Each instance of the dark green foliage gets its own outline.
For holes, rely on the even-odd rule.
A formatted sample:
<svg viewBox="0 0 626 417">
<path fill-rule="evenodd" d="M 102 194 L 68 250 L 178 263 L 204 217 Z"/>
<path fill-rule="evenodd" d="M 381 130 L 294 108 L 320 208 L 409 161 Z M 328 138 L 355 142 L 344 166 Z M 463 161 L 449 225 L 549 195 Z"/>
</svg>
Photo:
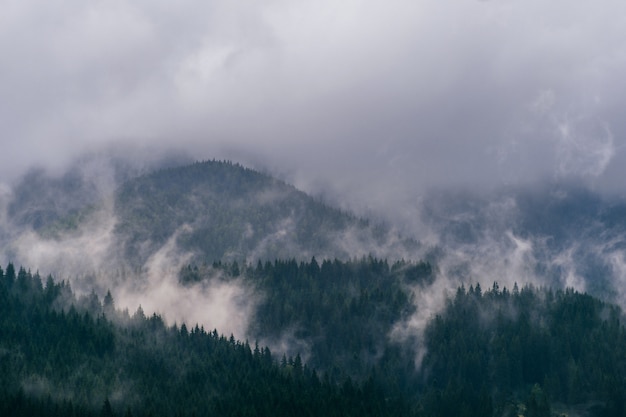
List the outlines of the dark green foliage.
<svg viewBox="0 0 626 417">
<path fill-rule="evenodd" d="M 103 416 L 281 415 L 380 416 L 551 416 L 553 404 L 585 410 L 590 415 L 624 417 L 626 384 L 626 332 L 621 311 L 616 307 L 572 290 L 554 291 L 527 286 L 510 291 L 496 284 L 485 290 L 479 286 L 460 287 L 441 314 L 433 317 L 420 342 L 428 349 L 420 368 L 415 368 L 415 350 L 389 340 L 390 328 L 414 311 L 406 283 L 430 283 L 433 269 L 426 263 L 398 262 L 388 266 L 387 261 L 367 258 L 346 262 L 328 260 L 258 262 L 256 266 L 231 263 L 185 268 L 182 275 L 188 280 L 204 279 L 211 270 L 218 269 L 222 276 L 231 274 L 264 290 L 265 296 L 250 330 L 260 340 L 280 338 L 294 328 L 296 337 L 306 342 L 306 349 L 274 357 L 269 349 L 188 324 L 168 327 L 158 315 L 146 316 L 140 307 L 132 317 L 115 310 L 112 295 L 106 293 L 101 304 L 95 293 L 76 301 L 67 283 L 56 283 L 49 277 L 43 287 L 39 276 L 10 265 L 0 275 L 0 416 L 36 415 Z M 14 275 L 12 287 L 7 285 L 7 275 Z"/>
<path fill-rule="evenodd" d="M 532 389 L 525 404 L 526 410 L 525 417 L 551 417 L 551 410 L 550 405 L 548 399 L 546 395 L 543 391 L 539 384 L 535 384 Z"/>
<path fill-rule="evenodd" d="M 242 266 L 217 263 L 212 266 L 189 266 L 182 269 L 180 278 L 183 283 L 207 279 L 216 274 L 216 269 L 228 276 L 238 275 L 258 289 L 262 296 L 249 330 L 250 336 L 259 340 L 283 341 L 292 355 L 299 353 L 306 354 L 309 366 L 329 372 L 333 378 L 340 379 L 347 376 L 361 380 L 368 376 L 373 366 L 379 364 L 382 358 L 385 367 L 395 366 L 403 369 L 400 375 L 409 376 L 409 371 L 414 371 L 412 350 L 404 352 L 389 344 L 387 338 L 392 329 L 393 325 L 412 313 L 414 308 L 407 284 L 428 283 L 433 279 L 433 271 L 430 264 L 422 262 L 417 263 L 402 261 L 389 265 L 386 260 L 369 257 L 354 261 L 325 260 L 320 263 L 313 257 L 309 263 L 294 260 L 278 261 L 263 263 L 259 261 L 256 266 Z"/>
<path fill-rule="evenodd" d="M 94 306 L 57 308 L 56 301 L 67 291 L 68 285 L 47 280 L 45 290 L 41 285 L 41 279 L 20 268 L 18 280 L 24 288 L 0 286 L 0 416 L 39 416 L 193 416 L 215 415 L 288 416 L 295 415 L 378 416 L 407 414 L 401 404 L 386 399 L 373 381 L 362 384 L 348 380 L 337 384 L 319 376 L 305 364 L 300 356 L 286 358 L 282 366 L 277 363 L 267 348 L 262 348 L 219 335 L 216 330 L 209 332 L 198 326 L 167 327 L 159 316 L 146 317 L 140 309 L 131 318 L 113 311 L 111 323 L 103 311 L 114 303 L 109 293 L 94 316 L 89 310 L 98 309 Z"/>
<path fill-rule="evenodd" d="M 550 416 L 550 402 L 556 401 L 569 405 L 601 402 L 602 415 L 623 415 L 623 396 L 617 393 L 626 392 L 626 333 L 619 308 L 602 302 L 588 295 L 569 290 L 556 292 L 525 287 L 512 293 L 495 285 L 491 290 L 481 293 L 478 288 L 460 289 L 443 314 L 436 316 L 429 325 L 425 334 L 428 350 L 423 363 L 423 371 L 426 378 L 426 404 L 430 409 L 451 408 L 458 415 L 483 415 L 481 397 L 486 392 L 499 412 L 504 412 L 512 399 L 525 403 L 526 416 Z"/>
</svg>

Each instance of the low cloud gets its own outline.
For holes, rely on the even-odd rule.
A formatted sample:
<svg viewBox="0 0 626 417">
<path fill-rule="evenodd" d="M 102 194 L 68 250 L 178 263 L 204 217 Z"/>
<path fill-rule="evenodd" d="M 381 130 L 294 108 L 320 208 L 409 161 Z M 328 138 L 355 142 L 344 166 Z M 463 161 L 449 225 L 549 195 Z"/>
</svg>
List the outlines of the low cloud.
<svg viewBox="0 0 626 417">
<path fill-rule="evenodd" d="M 310 344 L 313 343 L 309 340 L 306 340 L 296 335 L 299 329 L 293 327 L 284 330 L 278 337 L 264 337 L 259 340 L 260 345 L 269 347 L 271 352 L 278 357 L 283 354 L 287 358 L 294 358 L 299 354 L 304 364 L 310 359 Z"/>
<path fill-rule="evenodd" d="M 156 313 L 162 315 L 171 325 L 175 322 L 189 325 L 200 324 L 208 331 L 215 329 L 224 334 L 232 334 L 240 340 L 245 340 L 249 322 L 259 300 L 259 296 L 241 280 L 226 278 L 220 273 L 196 283 L 180 284 L 179 279 L 181 269 L 187 265 L 193 254 L 182 252 L 177 245 L 178 234 L 188 231 L 189 226 L 183 226 L 157 251 L 149 258 L 142 269 L 142 274 L 134 279 L 127 281 L 114 291 L 118 306 L 136 309 L 140 304 L 145 313 Z"/>
<path fill-rule="evenodd" d="M 418 366 L 426 353 L 423 342 L 424 330 L 434 316 L 443 312 L 449 299 L 453 298 L 459 286 L 481 285 L 484 291 L 490 289 L 495 282 L 511 291 L 515 284 L 558 289 L 571 288 L 580 292 L 586 292 L 625 307 L 626 301 L 623 290 L 626 274 L 626 235 L 620 221 L 625 203 L 622 199 L 605 199 L 578 184 L 557 184 L 529 187 L 511 188 L 492 193 L 461 192 L 449 190 L 430 195 L 422 207 L 422 226 L 429 229 L 430 243 L 424 250 L 424 257 L 435 260 L 436 276 L 433 282 L 410 287 L 416 308 L 413 315 L 396 323 L 388 336 L 392 341 L 411 344 L 415 349 Z"/>
<path fill-rule="evenodd" d="M 118 220 L 115 214 L 115 192 L 120 177 L 110 163 L 113 159 L 87 158 L 75 174 L 59 173 L 38 173 L 35 177 L 35 184 L 43 184 L 39 194 L 19 200 L 19 211 L 10 215 L 10 208 L 18 196 L 8 187 L 2 187 L 0 198 L 0 233 L 1 257 L 4 265 L 9 262 L 38 270 L 44 277 L 50 274 L 57 280 L 68 280 L 77 296 L 84 296 L 94 292 L 102 297 L 109 289 L 114 296 L 116 307 L 134 312 L 140 305 L 146 314 L 160 313 L 168 323 L 200 324 L 207 330 L 217 329 L 220 333 L 233 334 L 240 339 L 245 339 L 249 319 L 254 312 L 259 296 L 240 280 L 228 279 L 218 274 L 200 283 L 182 285 L 179 281 L 179 272 L 195 255 L 178 248 L 179 237 L 192 232 L 190 225 L 182 225 L 160 246 L 147 242 L 147 246 L 155 248 L 146 261 L 139 265 L 131 264 L 125 257 L 119 235 L 116 231 Z M 71 198 L 77 192 L 76 198 L 85 198 L 70 207 L 53 203 L 57 200 Z M 29 213 L 51 219 L 35 229 Z M 77 186 L 77 191 L 64 189 L 66 182 Z M 20 193 L 27 192 L 33 182 L 19 188 Z M 82 192 L 83 188 L 94 194 L 88 198 Z M 45 207 L 50 201 L 55 207 Z"/>
<path fill-rule="evenodd" d="M 118 3 L 86 3 L 73 0 L 60 5 L 43 5 L 29 0 L 7 4 L 0 20 L 0 46 L 4 53 L 0 81 L 0 102 L 5 162 L 0 169 L 2 179 L 16 178 L 35 164 L 63 168 L 81 153 L 105 148 L 112 143 L 130 143 L 145 150 L 178 147 L 199 159 L 227 157 L 280 174 L 304 190 L 336 197 L 334 202 L 363 214 L 376 213 L 404 228 L 411 221 L 406 208 L 430 187 L 463 184 L 479 187 L 532 181 L 547 175 L 583 177 L 614 192 L 619 192 L 626 155 L 622 152 L 626 128 L 622 115 L 626 97 L 622 80 L 626 61 L 623 51 L 625 5 L 615 0 L 601 7 L 581 1 L 500 1 L 459 3 L 451 1 L 352 1 L 339 5 L 331 1 L 259 1 L 252 5 L 238 1 L 211 0 L 201 5 L 185 0 L 174 10 L 161 2 Z"/>
<path fill-rule="evenodd" d="M 616 151 L 613 134 L 607 124 L 599 122 L 589 123 L 565 120 L 559 123 L 557 145 L 558 174 L 567 177 L 574 175 L 596 178 L 603 174 L 615 155 Z"/>
<path fill-rule="evenodd" d="M 10 243 L 7 252 L 13 254 L 15 259 L 27 266 L 31 265 L 47 273 L 69 278 L 85 272 L 90 274 L 104 273 L 115 265 L 113 249 L 115 242 L 113 232 L 115 225 L 115 218 L 108 213 L 103 212 L 94 214 L 90 221 L 79 230 L 67 234 L 59 238 L 43 239 L 39 233 L 31 229 L 26 229 Z"/>
</svg>

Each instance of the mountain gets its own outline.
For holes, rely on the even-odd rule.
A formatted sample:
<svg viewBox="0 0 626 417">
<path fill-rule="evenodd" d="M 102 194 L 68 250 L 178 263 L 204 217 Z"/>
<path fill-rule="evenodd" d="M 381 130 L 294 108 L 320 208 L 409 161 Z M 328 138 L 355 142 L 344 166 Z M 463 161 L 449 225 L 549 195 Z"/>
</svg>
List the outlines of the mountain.
<svg viewBox="0 0 626 417">
<path fill-rule="evenodd" d="M 626 409 L 626 333 L 623 311 L 610 301 L 624 304 L 626 205 L 623 200 L 595 193 L 578 184 L 549 183 L 531 187 L 511 187 L 487 193 L 441 190 L 425 195 L 419 213 L 432 246 L 426 247 L 389 229 L 329 206 L 275 178 L 230 162 L 208 161 L 189 164 L 167 164 L 141 171 L 112 163 L 78 165 L 59 177 L 34 170 L 3 196 L 2 233 L 4 256 L 47 272 L 64 271 L 43 281 L 38 274 L 9 264 L 0 279 L 0 415 L 122 415 L 294 415 L 403 415 L 424 417 L 450 415 L 504 415 L 551 416 L 553 410 L 570 415 L 623 416 Z M 417 253 L 427 254 L 427 261 L 418 260 Z"/>
<path fill-rule="evenodd" d="M 143 260 L 174 236 L 181 251 L 194 253 L 194 258 L 207 262 L 218 260 L 292 258 L 309 259 L 313 256 L 347 258 L 359 254 L 378 253 L 381 249 L 403 251 L 415 244 L 409 240 L 402 241 L 387 228 L 371 225 L 368 221 L 331 207 L 285 183 L 269 176 L 230 162 L 206 161 L 190 165 L 162 170 L 130 180 L 122 185 L 116 193 L 115 211 L 118 221 L 115 231 L 118 241 L 122 243 L 127 258 Z M 393 239 L 399 240 L 390 247 L 385 246 Z"/>
<path fill-rule="evenodd" d="M 394 257 L 414 252 L 420 246 L 416 241 L 402 237 L 389 227 L 373 224 L 352 214 L 331 207 L 280 180 L 231 162 L 209 161 L 174 166 L 166 160 L 165 167 L 141 173 L 114 159 L 105 163 L 98 160 L 99 169 L 90 168 L 90 160 L 60 176 L 52 177 L 41 171 L 32 171 L 17 184 L 7 205 L 7 215 L 3 227 L 5 257 L 25 263 L 34 262 L 33 247 L 43 247 L 58 260 L 68 256 L 68 251 L 57 250 L 69 244 L 77 246 L 73 253 L 84 252 L 82 256 L 54 263 L 49 255 L 43 261 L 39 255 L 34 261 L 44 268 L 48 265 L 39 263 L 49 260 L 50 272 L 67 273 L 59 270 L 62 266 L 79 262 L 83 270 L 85 259 L 91 259 L 95 272 L 101 273 L 103 269 L 114 269 L 124 265 L 138 271 L 165 246 L 178 253 L 176 258 L 208 263 L 219 260 L 309 259 L 313 256 L 344 259 L 369 254 Z"/>
</svg>

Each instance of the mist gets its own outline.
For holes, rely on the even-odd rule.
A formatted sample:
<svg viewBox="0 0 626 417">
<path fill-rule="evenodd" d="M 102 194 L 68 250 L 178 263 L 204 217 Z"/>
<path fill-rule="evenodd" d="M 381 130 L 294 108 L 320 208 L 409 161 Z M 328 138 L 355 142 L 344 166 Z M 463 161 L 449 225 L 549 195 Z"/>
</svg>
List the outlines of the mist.
<svg viewBox="0 0 626 417">
<path fill-rule="evenodd" d="M 169 321 L 190 321 L 242 337 L 259 296 L 240 282 L 215 279 L 188 289 L 178 283 L 176 274 L 194 255 L 180 250 L 171 236 L 165 243 L 146 242 L 151 254 L 141 265 L 126 265 L 112 236 L 117 222 L 112 194 L 125 180 L 175 162 L 225 158 L 276 176 L 332 205 L 388 225 L 421 244 L 413 251 L 406 251 L 391 237 L 372 251 L 356 229 L 335 237 L 345 253 L 434 260 L 439 272 L 434 283 L 414 289 L 417 314 L 399 325 L 389 337 L 400 340 L 418 334 L 458 285 L 479 282 L 487 289 L 494 280 L 510 288 L 515 282 L 572 287 L 626 305 L 623 284 L 626 274 L 625 231 L 602 214 L 612 205 L 623 209 L 625 167 L 626 57 L 622 43 L 626 35 L 626 4 L 611 0 L 600 5 L 576 1 L 431 1 L 326 1 L 240 1 L 178 2 L 176 7 L 160 1 L 85 3 L 74 0 L 41 4 L 30 0 L 5 2 L 0 20 L 0 119 L 3 162 L 0 166 L 0 233 L 3 262 L 14 261 L 73 282 L 78 293 L 95 285 L 101 293 L 111 286 L 118 306 L 164 314 Z M 539 220 L 548 206 L 532 205 L 529 201 L 557 202 L 572 194 L 571 183 L 590 192 L 605 207 L 591 210 L 585 227 L 577 228 L 578 216 L 558 230 Z M 71 231 L 37 230 L 37 219 L 46 219 L 53 203 L 57 213 L 72 214 L 81 206 L 99 207 Z M 13 214 L 14 192 L 29 174 L 43 178 L 30 210 Z M 255 256 L 263 254 L 293 226 L 288 219 L 270 235 L 263 237 Z M 52 192 L 55 180 L 66 181 L 71 198 L 58 202 Z M 111 154 L 126 157 L 121 165 L 109 166 Z M 75 270 L 92 272 L 76 277 Z M 140 277 L 131 286 L 130 275 Z"/>
<path fill-rule="evenodd" d="M 139 276 L 123 282 L 114 290 L 119 305 L 128 308 L 132 306 L 141 306 L 144 312 L 155 313 L 163 317 L 170 324 L 177 323 L 190 325 L 199 324 L 209 331 L 215 329 L 224 334 L 232 334 L 239 340 L 244 340 L 248 330 L 248 323 L 261 296 L 240 280 L 232 279 L 217 272 L 208 279 L 189 285 L 181 285 L 179 275 L 182 268 L 186 266 L 193 254 L 181 252 L 176 243 L 178 231 L 156 252 L 147 260 Z"/>
<path fill-rule="evenodd" d="M 60 168 L 84 152 L 130 143 L 146 149 L 180 148 L 199 159 L 225 157 L 276 173 L 308 192 L 327 195 L 349 209 L 388 213 L 409 223 L 412 213 L 391 209 L 415 202 L 427 187 L 462 184 L 471 187 L 526 182 L 545 177 L 577 177 L 596 187 L 619 192 L 624 163 L 624 123 L 621 116 L 625 94 L 621 80 L 626 59 L 622 51 L 624 5 L 614 0 L 600 7 L 580 2 L 473 1 L 467 3 L 395 0 L 390 2 L 350 1 L 339 6 L 329 1 L 315 3 L 282 1 L 181 3 L 174 7 L 161 2 L 89 4 L 73 1 L 43 6 L 30 1 L 8 3 L 4 9 L 0 39 L 4 55 L 0 81 L 4 162 L 0 174 L 5 180 L 17 177 L 34 164 Z"/>
</svg>

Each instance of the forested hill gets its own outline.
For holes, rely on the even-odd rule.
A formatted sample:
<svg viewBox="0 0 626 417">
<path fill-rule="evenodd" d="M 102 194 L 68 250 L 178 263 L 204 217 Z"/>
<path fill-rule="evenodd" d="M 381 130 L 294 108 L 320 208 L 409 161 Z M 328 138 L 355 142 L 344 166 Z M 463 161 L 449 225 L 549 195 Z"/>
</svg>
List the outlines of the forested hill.
<svg viewBox="0 0 626 417">
<path fill-rule="evenodd" d="M 0 272 L 0 415 L 5 416 L 162 416 L 220 415 L 255 416 L 303 415 L 316 416 L 500 416 L 551 417 L 556 415 L 623 417 L 626 413 L 626 332 L 620 308 L 572 290 L 560 291 L 530 287 L 500 288 L 496 283 L 484 292 L 479 285 L 460 288 L 441 313 L 430 318 L 423 334 L 417 332 L 411 340 L 394 340 L 385 330 L 385 324 L 407 309 L 401 286 L 386 292 L 383 287 L 370 293 L 362 289 L 340 301 L 327 302 L 320 291 L 303 298 L 303 287 L 290 278 L 292 272 L 308 276 L 309 285 L 325 287 L 347 276 L 354 283 L 363 275 L 366 282 L 391 273 L 401 280 L 427 278 L 425 264 L 389 269 L 382 261 L 366 260 L 357 264 L 332 263 L 295 265 L 286 261 L 250 269 L 246 279 L 275 287 L 284 303 L 267 303 L 254 326 L 259 334 L 267 333 L 266 327 L 292 326 L 281 306 L 291 310 L 309 298 L 295 319 L 310 335 L 312 364 L 301 355 L 276 356 L 267 347 L 229 337 L 190 323 L 168 326 L 156 313 L 147 317 L 139 307 L 133 315 L 115 309 L 115 301 L 108 292 L 101 301 L 95 293 L 76 298 L 67 283 L 42 278 L 10 264 Z M 421 363 L 414 360 L 417 347 L 427 348 Z M 216 266 L 237 274 L 235 264 Z M 345 376 L 356 369 L 363 371 L 356 379 Z M 348 331 L 352 325 L 360 326 L 355 334 Z M 382 350 L 372 357 L 363 354 Z"/>
<path fill-rule="evenodd" d="M 144 259 L 176 234 L 180 249 L 198 254 L 205 260 L 242 259 L 248 256 L 259 259 L 308 255 L 319 253 L 347 254 L 334 244 L 337 234 L 350 230 L 365 232 L 368 226 L 366 222 L 327 206 L 286 184 L 271 177 L 229 162 L 208 161 L 181 167 L 166 169 L 134 179 L 124 184 L 117 192 L 115 211 L 118 221 L 116 232 L 125 249 L 128 259 Z"/>
<path fill-rule="evenodd" d="M 81 235 L 90 243 L 89 236 L 106 238 L 109 246 L 106 257 L 141 267 L 147 259 L 170 242 L 181 256 L 191 255 L 196 261 L 278 259 L 308 259 L 312 257 L 345 258 L 369 254 L 399 258 L 418 247 L 415 241 L 401 238 L 396 232 L 325 204 L 290 185 L 267 175 L 231 162 L 214 160 L 161 169 L 133 177 L 126 172 L 116 176 L 121 179 L 118 186 L 99 186 L 97 178 L 87 176 L 75 171 L 57 179 L 47 178 L 43 172 L 32 172 L 15 188 L 9 208 L 7 229 L 17 237 L 7 240 L 4 245 L 17 241 L 22 230 L 35 230 L 40 238 L 49 241 L 59 241 Z M 22 259 L 18 248 L 11 251 L 7 259 Z M 110 237 L 108 224 L 115 224 Z"/>
<path fill-rule="evenodd" d="M 369 222 L 326 205 L 291 186 L 269 176 L 230 162 L 208 161 L 181 167 L 166 169 L 128 181 L 118 191 L 116 197 L 117 234 L 129 259 L 144 259 L 153 251 L 175 235 L 181 250 L 194 253 L 201 259 L 210 262 L 215 260 L 295 258 L 308 259 L 314 255 L 330 257 L 348 257 L 363 251 L 375 253 L 390 238 L 388 229 L 372 227 Z"/>
<path fill-rule="evenodd" d="M 140 306 L 133 315 L 115 310 L 115 302 L 109 293 L 101 300 L 94 294 L 76 299 L 68 283 L 56 283 L 49 277 L 43 285 L 40 276 L 9 264 L 4 272 L 0 267 L 0 415 L 4 417 L 45 416 L 147 416 L 289 416 L 300 415 L 323 416 L 395 416 L 409 413 L 405 405 L 384 398 L 382 389 L 372 380 L 357 384 L 347 380 L 341 382 L 331 381 L 307 366 L 298 355 L 279 361 L 267 348 L 221 335 L 215 330 L 184 324 L 167 327 L 159 315 L 145 316 Z"/>
<path fill-rule="evenodd" d="M 426 318 L 423 329 L 412 327 L 414 314 L 420 314 L 420 296 L 435 279 L 429 263 L 393 263 L 370 258 L 351 262 L 330 261 L 303 263 L 276 261 L 242 269 L 233 264 L 213 266 L 257 285 L 269 296 L 259 305 L 250 333 L 262 340 L 282 340 L 301 350 L 310 365 L 339 379 L 349 376 L 359 381 L 374 376 L 390 398 L 403 398 L 419 416 L 552 416 L 552 410 L 575 416 L 624 416 L 626 412 L 626 333 L 624 315 L 619 307 L 571 289 L 559 290 L 516 284 L 510 289 L 494 283 L 484 290 L 479 284 L 458 287 L 438 313 Z M 187 268 L 182 271 L 182 280 L 201 280 L 202 269 Z"/>
</svg>

